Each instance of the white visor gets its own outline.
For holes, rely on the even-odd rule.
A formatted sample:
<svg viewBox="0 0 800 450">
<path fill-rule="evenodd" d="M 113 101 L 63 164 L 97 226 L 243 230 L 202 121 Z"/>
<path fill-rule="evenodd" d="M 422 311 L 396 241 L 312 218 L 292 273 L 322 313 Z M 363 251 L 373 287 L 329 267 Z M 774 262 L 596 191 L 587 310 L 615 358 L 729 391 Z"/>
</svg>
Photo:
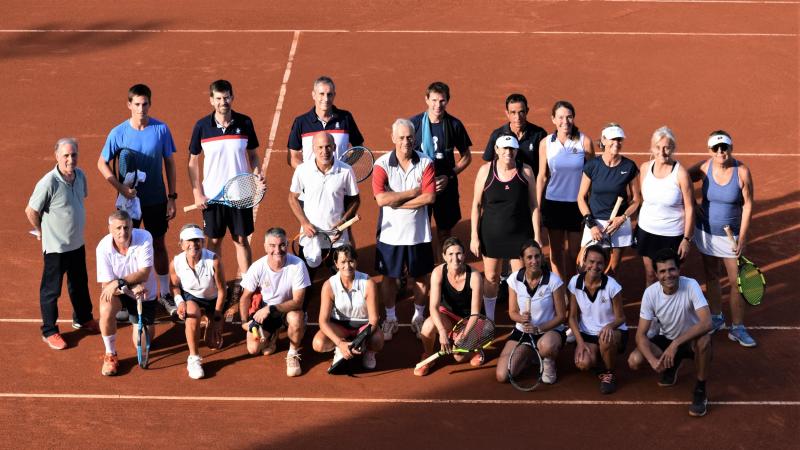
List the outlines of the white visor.
<svg viewBox="0 0 800 450">
<path fill-rule="evenodd" d="M 513 148 L 518 149 L 519 145 L 518 141 L 515 137 L 509 135 L 498 137 L 494 145 L 499 148 Z"/>
<path fill-rule="evenodd" d="M 624 139 L 625 135 L 623 129 L 618 126 L 611 126 L 604 128 L 601 134 L 604 139 L 610 140 L 619 138 Z"/>
<path fill-rule="evenodd" d="M 184 229 L 180 233 L 180 240 L 185 241 L 195 239 L 204 239 L 205 237 L 202 229 L 194 227 Z"/>
<path fill-rule="evenodd" d="M 717 134 L 712 136 L 708 140 L 708 148 L 713 148 L 720 144 L 727 144 L 728 146 L 732 146 L 732 140 L 727 136 L 721 134 Z"/>
</svg>

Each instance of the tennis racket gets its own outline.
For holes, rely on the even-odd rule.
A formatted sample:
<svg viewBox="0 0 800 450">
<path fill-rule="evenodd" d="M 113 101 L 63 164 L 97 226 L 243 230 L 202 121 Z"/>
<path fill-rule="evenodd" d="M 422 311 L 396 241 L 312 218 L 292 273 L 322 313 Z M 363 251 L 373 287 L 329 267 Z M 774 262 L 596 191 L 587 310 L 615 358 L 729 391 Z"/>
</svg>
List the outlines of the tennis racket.
<svg viewBox="0 0 800 450">
<path fill-rule="evenodd" d="M 143 369 L 147 367 L 149 359 L 150 343 L 150 339 L 149 334 L 145 328 L 143 322 L 143 317 L 142 319 L 143 311 L 142 300 L 139 298 L 136 299 L 137 305 L 138 322 L 137 329 L 138 334 L 137 345 L 137 357 L 138 365 Z"/>
<path fill-rule="evenodd" d="M 420 368 L 447 354 L 478 352 L 490 346 L 494 339 L 495 326 L 494 322 L 483 315 L 479 314 L 474 314 L 464 318 L 457 322 L 450 333 L 450 337 L 453 341 L 452 349 L 443 349 L 433 354 L 416 365 L 415 368 Z"/>
<path fill-rule="evenodd" d="M 543 364 L 542 359 L 535 344 L 531 333 L 525 332 L 514 348 L 508 359 L 507 372 L 508 378 L 512 386 L 521 391 L 528 392 L 534 390 L 540 383 L 543 371 Z M 530 312 L 530 299 L 527 303 L 527 312 Z"/>
<path fill-rule="evenodd" d="M 228 180 L 225 184 L 222 189 L 214 198 L 207 201 L 208 204 L 219 204 L 238 209 L 252 208 L 263 200 L 265 194 L 267 189 L 266 183 L 257 176 L 251 173 L 241 173 Z M 200 208 L 198 205 L 190 205 L 183 208 L 184 213 Z"/>
<path fill-rule="evenodd" d="M 582 268 L 586 248 L 593 245 L 599 245 L 605 249 L 612 249 L 611 235 L 614 233 L 607 233 L 603 231 L 601 240 L 590 240 L 585 246 L 581 247 L 576 260 L 576 265 L 580 268 Z M 609 218 L 609 222 L 616 217 L 623 200 L 623 196 L 618 196 Z"/>
<path fill-rule="evenodd" d="M 348 346 L 351 351 L 356 351 L 362 354 L 366 347 L 366 342 L 372 333 L 372 325 L 367 324 L 362 326 L 359 332 Z M 332 364 L 328 370 L 329 375 L 333 373 L 346 361 L 345 358 L 340 358 L 336 363 Z"/>
<path fill-rule="evenodd" d="M 124 183 L 127 173 L 135 173 L 134 183 L 131 187 L 135 187 L 138 182 L 137 176 L 138 162 L 139 156 L 137 151 L 127 148 L 120 148 L 111 160 L 111 167 L 114 175 L 120 183 Z"/>
<path fill-rule="evenodd" d="M 332 248 L 333 242 L 333 238 L 337 233 L 340 234 L 360 220 L 360 215 L 355 215 L 355 216 L 333 229 L 325 230 L 318 229 L 313 239 L 318 239 L 320 249 L 324 251 Z M 300 241 L 303 236 L 302 232 L 293 237 L 291 244 L 292 252 L 297 256 L 302 258 L 300 248 Z M 330 255 L 329 251 L 323 259 L 323 261 L 327 260 Z"/>
<path fill-rule="evenodd" d="M 766 283 L 765 277 L 759 268 L 751 261 L 742 255 L 738 257 L 738 264 L 737 285 L 739 291 L 747 303 L 756 307 L 761 304 L 765 293 Z M 738 245 L 735 237 L 734 237 L 730 226 L 726 225 L 724 229 L 729 239 L 735 247 Z"/>
<path fill-rule="evenodd" d="M 356 146 L 351 148 L 341 156 L 340 160 L 352 167 L 357 183 L 360 183 L 368 178 L 372 173 L 374 165 L 374 157 L 372 152 L 368 148 L 361 146 Z"/>
</svg>

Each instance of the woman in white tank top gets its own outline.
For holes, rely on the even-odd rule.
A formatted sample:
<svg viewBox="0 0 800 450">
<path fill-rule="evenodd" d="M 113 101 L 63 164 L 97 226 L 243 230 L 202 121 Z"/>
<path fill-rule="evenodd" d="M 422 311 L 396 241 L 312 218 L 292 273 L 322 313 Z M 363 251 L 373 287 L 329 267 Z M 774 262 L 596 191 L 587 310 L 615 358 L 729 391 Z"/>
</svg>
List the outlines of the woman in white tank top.
<svg viewBox="0 0 800 450">
<path fill-rule="evenodd" d="M 584 163 L 595 156 L 594 149 L 591 139 L 579 131 L 574 122 L 575 110 L 571 103 L 562 100 L 555 103 L 552 109 L 552 121 L 556 128 L 554 132 L 543 139 L 539 145 L 539 173 L 536 185 L 537 203 L 540 207 L 544 224 L 547 229 L 550 245 L 552 271 L 563 280 L 568 280 L 576 273 L 575 261 L 579 250 L 583 227 L 583 219 L 577 201 Z"/>
<path fill-rule="evenodd" d="M 338 273 L 326 280 L 321 289 L 319 323 L 320 329 L 313 338 L 312 346 L 315 351 L 322 353 L 334 351 L 334 364 L 341 358 L 349 359 L 361 354 L 363 368 L 374 369 L 376 365 L 375 354 L 383 348 L 384 340 L 379 321 L 377 290 L 374 282 L 365 274 L 356 270 L 357 256 L 355 249 L 350 243 L 333 249 L 332 256 Z M 366 342 L 366 350 L 362 353 L 350 348 L 350 343 L 368 323 L 371 328 L 371 335 Z"/>
<path fill-rule="evenodd" d="M 638 244 L 637 251 L 643 259 L 647 287 L 656 281 L 652 263 L 653 254 L 662 248 L 671 248 L 679 253 L 680 259 L 685 259 L 689 252 L 694 229 L 694 204 L 692 184 L 688 173 L 674 158 L 676 143 L 672 130 L 665 126 L 656 130 L 651 139 L 651 159 L 640 166 L 641 193 L 643 202 L 639 215 L 637 235 Z"/>
</svg>

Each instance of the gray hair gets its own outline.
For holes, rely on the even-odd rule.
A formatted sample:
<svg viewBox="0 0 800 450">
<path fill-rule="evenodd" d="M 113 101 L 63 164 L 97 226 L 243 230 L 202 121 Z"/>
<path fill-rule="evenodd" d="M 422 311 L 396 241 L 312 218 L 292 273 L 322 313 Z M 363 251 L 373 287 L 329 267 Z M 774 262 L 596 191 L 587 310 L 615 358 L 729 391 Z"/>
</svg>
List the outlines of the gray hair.
<svg viewBox="0 0 800 450">
<path fill-rule="evenodd" d="M 76 152 L 78 152 L 78 143 L 76 138 L 70 137 L 64 137 L 62 138 L 61 138 L 56 142 L 54 151 L 57 153 L 61 146 L 66 145 L 72 145 Z"/>
<path fill-rule="evenodd" d="M 415 128 L 413 124 L 410 120 L 403 118 L 397 118 L 392 125 L 392 136 L 396 136 L 397 131 L 398 127 L 403 126 L 408 127 L 412 135 L 416 134 L 415 133 Z"/>
<path fill-rule="evenodd" d="M 668 126 L 663 126 L 654 131 L 651 140 L 651 146 L 652 146 L 661 139 L 666 138 L 671 142 L 673 147 L 673 151 L 677 148 L 675 136 L 673 132 Z"/>
<path fill-rule="evenodd" d="M 266 231 L 265 235 L 265 239 L 271 236 L 281 238 L 279 239 L 285 240 L 286 238 L 286 232 L 283 228 L 279 227 L 271 227 Z"/>
<path fill-rule="evenodd" d="M 329 85 L 334 92 L 335 92 L 336 89 L 334 81 L 329 77 L 324 75 L 319 77 L 314 81 L 313 85 L 312 90 L 316 88 L 319 84 L 325 84 Z"/>
<path fill-rule="evenodd" d="M 125 221 L 128 222 L 132 222 L 132 218 L 128 212 L 123 210 L 116 210 L 110 214 L 108 218 L 108 223 L 111 224 L 115 220 Z"/>
</svg>

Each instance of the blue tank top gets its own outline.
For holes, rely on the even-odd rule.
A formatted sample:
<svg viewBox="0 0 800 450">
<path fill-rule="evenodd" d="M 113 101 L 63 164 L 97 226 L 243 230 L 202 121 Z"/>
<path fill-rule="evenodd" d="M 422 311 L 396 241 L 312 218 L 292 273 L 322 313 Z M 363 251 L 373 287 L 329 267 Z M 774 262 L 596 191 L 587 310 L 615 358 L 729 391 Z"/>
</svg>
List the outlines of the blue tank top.
<svg viewBox="0 0 800 450">
<path fill-rule="evenodd" d="M 741 222 L 743 199 L 742 191 L 739 185 L 738 168 L 738 162 L 734 161 L 732 177 L 726 185 L 720 185 L 713 179 L 713 163 L 709 163 L 707 173 L 703 180 L 702 190 L 703 194 L 702 209 L 704 214 L 701 223 L 703 230 L 713 235 L 725 236 L 724 226 L 729 224 L 734 234 L 738 234 Z"/>
</svg>

